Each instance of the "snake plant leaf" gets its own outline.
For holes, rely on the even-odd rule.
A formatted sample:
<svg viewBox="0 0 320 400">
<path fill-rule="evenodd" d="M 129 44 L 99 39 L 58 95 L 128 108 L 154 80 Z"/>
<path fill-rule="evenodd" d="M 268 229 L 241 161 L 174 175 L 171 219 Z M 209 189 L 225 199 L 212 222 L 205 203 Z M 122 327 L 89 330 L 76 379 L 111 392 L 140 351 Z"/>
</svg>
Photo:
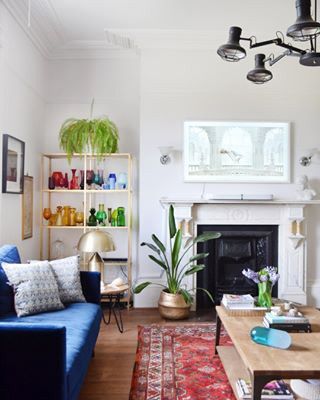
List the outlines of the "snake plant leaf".
<svg viewBox="0 0 320 400">
<path fill-rule="evenodd" d="M 164 245 L 158 238 L 155 234 L 152 234 L 152 239 L 161 251 L 164 253 L 166 252 L 166 249 Z"/>
<path fill-rule="evenodd" d="M 201 264 L 197 265 L 192 265 L 189 269 L 184 272 L 184 275 L 189 276 L 187 275 L 191 275 L 200 271 L 204 269 L 205 267 L 205 265 Z"/>
<path fill-rule="evenodd" d="M 203 288 L 201 288 L 197 287 L 196 290 L 200 290 L 207 294 L 212 303 L 215 304 L 214 300 L 211 294 L 207 289 Z"/>
<path fill-rule="evenodd" d="M 186 247 L 190 246 L 194 239 L 195 238 L 191 237 L 187 239 L 185 243 L 184 248 L 188 248 Z"/>
<path fill-rule="evenodd" d="M 176 266 L 178 262 L 180 252 L 181 248 L 182 240 L 182 233 L 180 229 L 178 229 L 178 230 L 176 233 L 173 247 L 172 252 L 172 268 L 174 269 Z"/>
<path fill-rule="evenodd" d="M 187 304 L 192 304 L 193 300 L 193 298 L 190 293 L 186 290 L 185 289 L 181 289 L 180 292 L 184 299 Z"/>
<path fill-rule="evenodd" d="M 195 255 L 191 257 L 190 256 L 189 262 L 191 262 L 203 259 L 209 256 L 209 253 L 200 253 Z"/>
<path fill-rule="evenodd" d="M 170 239 L 172 239 L 175 235 L 177 230 L 176 227 L 174 213 L 174 209 L 172 205 L 170 205 L 169 212 L 169 225 Z"/>
<path fill-rule="evenodd" d="M 150 248 L 150 249 L 154 251 L 158 254 L 160 255 L 160 250 L 154 245 L 151 243 L 143 242 L 139 245 L 144 246 L 146 246 Z"/>
<path fill-rule="evenodd" d="M 153 283 L 151 282 L 144 282 L 138 285 L 133 288 L 133 293 L 138 294 L 142 291 L 148 286 Z"/>
<path fill-rule="evenodd" d="M 162 268 L 167 271 L 168 268 L 166 264 L 162 261 L 158 259 L 152 255 L 149 255 L 149 258 L 156 263 Z"/>
<path fill-rule="evenodd" d="M 221 233 L 215 232 L 207 232 L 205 233 L 204 233 L 195 238 L 193 241 L 194 244 L 199 243 L 205 242 L 213 239 L 217 239 L 217 238 L 221 237 Z"/>
</svg>

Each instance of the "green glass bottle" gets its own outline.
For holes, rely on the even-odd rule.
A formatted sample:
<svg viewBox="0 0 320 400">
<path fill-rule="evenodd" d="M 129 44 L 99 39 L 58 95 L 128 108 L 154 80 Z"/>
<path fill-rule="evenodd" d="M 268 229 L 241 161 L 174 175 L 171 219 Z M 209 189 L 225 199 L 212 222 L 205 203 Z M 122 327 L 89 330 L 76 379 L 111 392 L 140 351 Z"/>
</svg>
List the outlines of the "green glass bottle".
<svg viewBox="0 0 320 400">
<path fill-rule="evenodd" d="M 91 208 L 90 211 L 90 215 L 88 221 L 88 226 L 96 226 L 97 224 L 97 220 L 95 215 L 96 211 L 95 208 Z"/>
<path fill-rule="evenodd" d="M 117 226 L 117 209 L 113 210 L 113 211 L 111 215 L 111 226 Z"/>
<path fill-rule="evenodd" d="M 125 226 L 125 208 L 123 207 L 118 207 L 117 212 L 117 226 Z"/>
<path fill-rule="evenodd" d="M 107 217 L 107 215 L 104 208 L 104 204 L 99 204 L 99 209 L 96 214 L 96 218 L 98 222 L 101 226 L 105 226 L 105 222 Z"/>
</svg>

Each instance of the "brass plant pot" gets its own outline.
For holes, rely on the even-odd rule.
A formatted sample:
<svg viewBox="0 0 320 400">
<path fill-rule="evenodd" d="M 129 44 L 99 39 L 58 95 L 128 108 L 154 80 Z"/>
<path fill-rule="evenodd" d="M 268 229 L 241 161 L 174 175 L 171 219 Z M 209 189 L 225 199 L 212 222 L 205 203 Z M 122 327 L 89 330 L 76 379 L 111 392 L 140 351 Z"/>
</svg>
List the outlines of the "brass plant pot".
<svg viewBox="0 0 320 400">
<path fill-rule="evenodd" d="M 161 317 L 166 319 L 175 320 L 179 320 L 188 318 L 191 305 L 186 303 L 182 295 L 180 294 L 173 294 L 163 291 L 162 291 L 159 299 L 158 306 Z"/>
</svg>

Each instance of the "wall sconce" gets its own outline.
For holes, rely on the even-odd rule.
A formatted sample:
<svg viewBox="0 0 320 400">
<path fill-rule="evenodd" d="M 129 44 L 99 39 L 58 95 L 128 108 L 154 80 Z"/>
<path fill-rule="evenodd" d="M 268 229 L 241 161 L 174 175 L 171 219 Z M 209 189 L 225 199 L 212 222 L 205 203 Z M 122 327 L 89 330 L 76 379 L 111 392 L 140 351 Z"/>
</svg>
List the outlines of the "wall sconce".
<svg viewBox="0 0 320 400">
<path fill-rule="evenodd" d="M 315 156 L 318 151 L 317 149 L 314 149 L 307 151 L 307 155 L 303 156 L 299 159 L 299 163 L 300 165 L 305 167 L 310 165 L 312 160 L 312 157 Z"/>
<path fill-rule="evenodd" d="M 165 165 L 170 162 L 170 154 L 172 153 L 173 149 L 173 147 L 171 146 L 159 146 L 158 148 L 161 154 L 160 161 L 162 165 Z"/>
<path fill-rule="evenodd" d="M 300 165 L 305 167 L 310 165 L 311 163 L 312 156 L 303 156 L 299 159 L 299 163 Z"/>
</svg>

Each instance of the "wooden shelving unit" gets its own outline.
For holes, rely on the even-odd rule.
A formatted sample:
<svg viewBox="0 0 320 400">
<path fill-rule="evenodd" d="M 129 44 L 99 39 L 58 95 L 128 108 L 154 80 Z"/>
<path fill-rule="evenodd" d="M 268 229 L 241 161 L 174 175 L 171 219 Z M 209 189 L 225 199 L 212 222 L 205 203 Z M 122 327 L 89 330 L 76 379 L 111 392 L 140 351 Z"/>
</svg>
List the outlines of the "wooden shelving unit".
<svg viewBox="0 0 320 400">
<path fill-rule="evenodd" d="M 69 231 L 70 235 L 78 235 L 79 238 L 85 232 L 92 229 L 101 229 L 121 237 L 114 238 L 117 247 L 117 240 L 122 242 L 126 239 L 127 243 L 126 253 L 120 256 L 126 258 L 127 262 L 106 262 L 105 265 L 120 266 L 126 266 L 127 278 L 129 288 L 128 293 L 123 297 L 122 301 L 130 305 L 131 301 L 132 273 L 132 198 L 132 158 L 130 153 L 117 153 L 104 155 L 100 161 L 95 155 L 90 154 L 80 155 L 78 154 L 74 155 L 70 165 L 67 162 L 67 155 L 64 153 L 46 153 L 41 155 L 41 179 L 40 202 L 41 215 L 40 218 L 40 259 L 46 259 L 50 260 L 52 257 L 52 237 L 55 232 L 60 232 Z M 122 170 L 116 172 L 126 172 L 128 177 L 127 185 L 127 189 L 120 189 L 108 190 L 88 189 L 86 183 L 83 190 L 56 189 L 52 190 L 48 189 L 48 177 L 51 176 L 53 171 L 62 171 L 67 170 L 71 175 L 71 168 L 75 168 L 83 170 L 95 170 L 103 168 L 107 164 L 109 169 L 116 163 L 123 165 Z M 92 206 L 96 207 L 98 203 L 105 203 L 111 201 L 115 202 L 119 200 L 119 205 L 126 204 L 126 226 L 99 226 L 93 227 L 87 225 L 87 221 L 89 210 Z M 54 213 L 56 204 L 65 205 L 74 202 L 71 196 L 75 196 L 77 203 L 82 202 L 83 206 L 84 217 L 84 226 L 51 226 L 47 224 L 42 215 L 43 207 L 49 207 Z M 112 168 L 112 172 L 116 171 Z M 102 278 L 104 274 L 102 270 Z"/>
</svg>

